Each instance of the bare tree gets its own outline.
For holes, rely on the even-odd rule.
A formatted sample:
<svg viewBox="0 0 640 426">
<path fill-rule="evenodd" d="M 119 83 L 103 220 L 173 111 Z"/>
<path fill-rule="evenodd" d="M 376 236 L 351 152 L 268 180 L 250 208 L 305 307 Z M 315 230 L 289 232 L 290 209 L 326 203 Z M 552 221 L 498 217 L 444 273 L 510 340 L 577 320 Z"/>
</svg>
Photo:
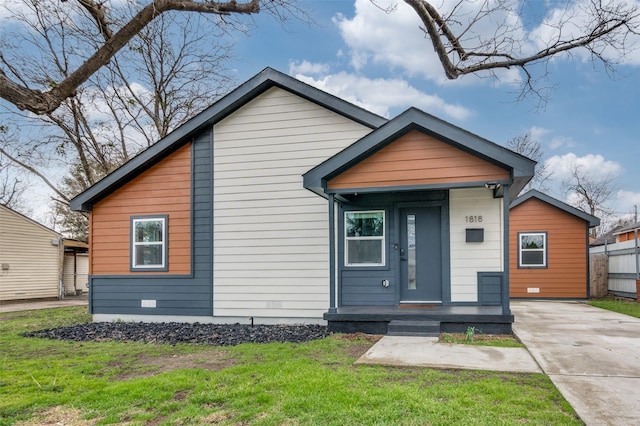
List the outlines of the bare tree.
<svg viewBox="0 0 640 426">
<path fill-rule="evenodd" d="M 26 178 L 24 180 L 24 172 L 10 158 L 6 156 L 1 147 L 0 150 L 0 204 L 20 212 L 26 213 L 25 201 L 23 195 L 27 188 Z M 8 128 L 4 125 L 0 125 L 0 146 L 13 137 Z"/>
<path fill-rule="evenodd" d="M 15 166 L 37 177 L 54 192 L 54 216 L 67 235 L 82 236 L 81 228 L 86 220 L 69 211 L 67 204 L 71 198 L 162 137 L 227 92 L 233 81 L 227 68 L 231 45 L 224 40 L 224 30 L 212 31 L 200 15 L 180 14 L 163 14 L 148 25 L 131 40 L 128 47 L 115 56 L 110 63 L 95 73 L 54 111 L 39 115 L 9 109 L 0 113 L 3 122 L 13 130 L 14 137 L 1 139 L 0 153 Z M 13 47 L 31 43 L 35 54 L 30 58 L 19 54 L 11 59 L 25 71 L 20 77 L 25 81 L 38 85 L 43 75 L 50 80 L 65 79 L 79 43 L 99 45 L 101 36 L 87 34 L 92 29 L 79 24 L 70 25 L 69 10 L 61 12 L 56 8 L 37 7 L 22 15 L 16 14 L 16 20 L 30 30 L 10 34 L 11 40 L 4 43 Z M 62 169 L 69 169 L 64 179 L 53 178 Z M 39 61 L 44 56 L 50 61 Z"/>
<path fill-rule="evenodd" d="M 22 137 L 14 143 L 5 146 L 6 156 L 32 173 L 40 167 L 38 153 L 52 152 L 69 164 L 79 163 L 90 185 L 97 180 L 95 175 L 104 175 L 181 124 L 228 90 L 232 80 L 226 76 L 230 45 L 219 40 L 222 34 L 207 30 L 197 17 L 187 15 L 178 23 L 173 16 L 165 14 L 157 18 L 132 39 L 129 47 L 102 69 L 94 74 L 74 96 L 64 100 L 56 111 L 37 116 L 10 110 L 2 116 L 17 129 L 26 121 L 39 130 L 34 135 Z M 40 7 L 32 9 L 29 15 L 16 15 L 16 19 L 31 31 L 12 34 L 12 42 L 17 46 L 28 42 L 37 48 L 38 56 L 29 59 L 23 54 L 18 63 L 27 71 L 21 75 L 24 80 L 38 84 L 40 76 L 46 75 L 49 80 L 67 78 L 68 65 L 73 59 L 79 39 L 99 46 L 100 41 L 87 36 L 88 29 L 79 26 L 69 27 L 68 14 L 56 14 L 57 9 Z M 52 59 L 46 63 L 38 60 L 43 56 Z"/>
<path fill-rule="evenodd" d="M 88 229 L 88 216 L 83 212 L 72 211 L 69 206 L 68 199 L 87 189 L 90 185 L 86 178 L 83 168 L 80 164 L 69 166 L 69 171 L 62 180 L 60 187 L 60 192 L 65 195 L 66 199 L 54 198 L 50 213 L 52 218 L 54 228 L 67 237 L 81 241 L 88 241 L 89 236 Z M 104 177 L 100 174 L 99 178 Z"/>
<path fill-rule="evenodd" d="M 14 172 L 12 169 L 11 164 L 3 161 L 2 156 L 0 156 L 0 205 L 3 205 L 18 211 L 22 209 L 24 203 L 22 198 L 26 187 L 23 181 L 15 176 Z"/>
<path fill-rule="evenodd" d="M 35 78 L 24 78 L 29 70 L 20 66 L 20 60 L 16 61 L 0 50 L 0 96 L 20 109 L 41 115 L 50 114 L 58 108 L 62 102 L 77 95 L 79 88 L 99 70 L 105 66 L 155 19 L 169 12 L 193 12 L 216 17 L 208 25 L 220 28 L 233 28 L 235 17 L 260 13 L 262 10 L 284 20 L 288 15 L 303 13 L 292 0 L 254 0 L 225 2 L 206 0 L 152 0 L 145 5 L 132 1 L 128 4 L 133 14 L 124 16 L 121 12 L 124 8 L 114 7 L 108 8 L 105 3 L 92 0 L 76 0 L 62 4 L 38 0 L 24 0 L 28 10 L 24 16 L 25 20 L 32 20 L 32 12 L 47 11 L 34 18 L 41 21 L 41 36 L 51 31 L 65 31 L 75 28 L 84 33 L 86 40 L 80 40 L 80 44 L 73 46 L 73 55 L 69 55 L 64 61 L 58 62 L 59 58 L 47 56 L 40 58 L 53 62 L 56 67 L 65 69 L 64 75 L 59 79 L 47 74 L 41 74 Z M 67 17 L 63 20 L 64 26 L 51 28 L 46 25 L 50 17 Z M 93 44 L 100 38 L 99 45 Z M 58 44 L 53 48 L 62 48 Z"/>
<path fill-rule="evenodd" d="M 523 188 L 522 192 L 526 192 L 532 189 L 536 189 L 543 192 L 549 191 L 548 183 L 553 179 L 553 172 L 546 164 L 542 162 L 544 155 L 540 142 L 532 138 L 531 132 L 527 132 L 525 135 L 518 136 L 506 142 L 507 148 L 537 162 L 534 176 L 530 182 Z"/>
<path fill-rule="evenodd" d="M 615 191 L 614 179 L 611 175 L 599 176 L 590 175 L 583 170 L 579 165 L 575 164 L 570 166 L 571 177 L 562 181 L 562 186 L 565 191 L 570 202 L 573 206 L 601 219 L 604 223 L 610 218 L 613 212 L 607 205 Z M 592 228 L 591 235 L 594 237 L 598 235 L 604 224 L 597 228 Z"/>
<path fill-rule="evenodd" d="M 452 80 L 464 75 L 488 72 L 494 76 L 496 71 L 502 69 L 517 68 L 523 71 L 525 77 L 522 83 L 522 94 L 538 92 L 535 83 L 537 79 L 532 71 L 535 65 L 546 64 L 551 58 L 579 50 L 587 51 L 592 60 L 600 62 L 611 71 L 616 62 L 612 52 L 621 58 L 633 47 L 634 41 L 630 36 L 637 35 L 640 24 L 640 9 L 637 2 L 624 2 L 617 0 L 564 1 L 564 8 L 551 16 L 545 16 L 543 21 L 544 33 L 532 40 L 526 29 L 532 24 L 522 20 L 525 13 L 533 14 L 528 7 L 531 2 L 515 0 L 460 0 L 449 2 L 422 0 L 404 0 L 417 14 L 423 25 L 421 28 L 429 40 L 442 65 L 446 77 Z M 539 8 L 541 2 L 535 2 Z"/>
</svg>

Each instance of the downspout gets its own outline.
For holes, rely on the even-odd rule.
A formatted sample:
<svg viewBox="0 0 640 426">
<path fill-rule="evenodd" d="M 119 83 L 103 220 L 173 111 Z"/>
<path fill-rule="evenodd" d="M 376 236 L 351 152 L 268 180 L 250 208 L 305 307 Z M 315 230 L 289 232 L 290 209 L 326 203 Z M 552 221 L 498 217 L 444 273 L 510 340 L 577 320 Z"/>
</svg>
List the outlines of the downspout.
<svg viewBox="0 0 640 426">
<path fill-rule="evenodd" d="M 59 288 L 59 292 L 58 299 L 63 300 L 65 295 L 64 292 L 64 238 L 58 238 L 58 270 Z"/>
<path fill-rule="evenodd" d="M 336 271 L 335 266 L 336 266 L 335 243 L 335 203 L 334 194 L 328 194 L 329 222 L 329 268 L 330 274 L 329 287 L 330 304 L 328 312 L 331 313 L 337 313 L 336 298 Z"/>
</svg>

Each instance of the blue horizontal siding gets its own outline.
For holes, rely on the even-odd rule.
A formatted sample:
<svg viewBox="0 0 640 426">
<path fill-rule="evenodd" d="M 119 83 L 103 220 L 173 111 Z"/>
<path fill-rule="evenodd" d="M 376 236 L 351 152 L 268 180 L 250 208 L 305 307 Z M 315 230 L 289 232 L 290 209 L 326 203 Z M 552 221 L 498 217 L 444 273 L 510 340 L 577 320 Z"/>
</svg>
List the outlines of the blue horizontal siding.
<svg viewBox="0 0 640 426">
<path fill-rule="evenodd" d="M 211 147 L 212 129 L 208 129 L 194 139 L 192 147 L 192 269 L 191 275 L 179 276 L 147 275 L 105 276 L 91 276 L 91 312 L 95 314 L 130 315 L 212 316 L 213 307 L 212 258 L 213 254 L 212 235 L 212 156 Z M 156 308 L 141 308 L 141 300 L 156 300 Z"/>
</svg>

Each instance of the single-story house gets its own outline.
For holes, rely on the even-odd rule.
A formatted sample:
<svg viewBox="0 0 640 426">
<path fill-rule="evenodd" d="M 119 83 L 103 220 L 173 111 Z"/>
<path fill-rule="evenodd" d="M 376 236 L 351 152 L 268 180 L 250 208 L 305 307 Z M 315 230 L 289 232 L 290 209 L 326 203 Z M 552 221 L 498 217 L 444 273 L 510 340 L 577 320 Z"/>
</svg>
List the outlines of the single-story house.
<svg viewBox="0 0 640 426">
<path fill-rule="evenodd" d="M 514 200 L 510 206 L 510 294 L 512 298 L 559 299 L 557 298 L 584 299 L 589 298 L 589 229 L 600 224 L 600 219 L 536 190 L 531 190 Z"/>
<path fill-rule="evenodd" d="M 636 240 L 638 239 L 638 235 L 640 232 L 640 223 L 636 222 L 636 223 L 631 224 L 621 228 L 617 230 L 612 234 L 615 236 L 615 242 L 619 243 L 627 241 Z"/>
<path fill-rule="evenodd" d="M 0 302 L 29 299 L 62 298 L 66 295 L 75 294 L 87 289 L 88 275 L 88 243 L 63 238 L 59 233 L 3 205 L 0 205 Z"/>
<path fill-rule="evenodd" d="M 120 320 L 205 322 L 328 323 L 331 330 L 357 330 L 386 333 L 390 321 L 429 320 L 440 322 L 441 329 L 464 329 L 473 324 L 485 331 L 510 331 L 513 318 L 509 306 L 509 205 L 533 175 L 536 162 L 412 107 L 390 121 L 268 67 L 71 201 L 72 208 L 90 214 L 90 309 L 96 321 Z"/>
</svg>

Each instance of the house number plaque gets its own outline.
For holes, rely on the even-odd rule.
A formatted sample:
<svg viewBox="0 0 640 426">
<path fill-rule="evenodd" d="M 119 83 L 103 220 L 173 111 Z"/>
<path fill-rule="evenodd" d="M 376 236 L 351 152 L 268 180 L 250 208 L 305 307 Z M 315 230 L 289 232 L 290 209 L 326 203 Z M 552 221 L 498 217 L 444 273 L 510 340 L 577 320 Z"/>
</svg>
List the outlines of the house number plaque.
<svg viewBox="0 0 640 426">
<path fill-rule="evenodd" d="M 465 216 L 465 221 L 468 223 L 479 223 L 483 222 L 483 216 L 481 215 L 473 215 L 469 216 Z"/>
</svg>

